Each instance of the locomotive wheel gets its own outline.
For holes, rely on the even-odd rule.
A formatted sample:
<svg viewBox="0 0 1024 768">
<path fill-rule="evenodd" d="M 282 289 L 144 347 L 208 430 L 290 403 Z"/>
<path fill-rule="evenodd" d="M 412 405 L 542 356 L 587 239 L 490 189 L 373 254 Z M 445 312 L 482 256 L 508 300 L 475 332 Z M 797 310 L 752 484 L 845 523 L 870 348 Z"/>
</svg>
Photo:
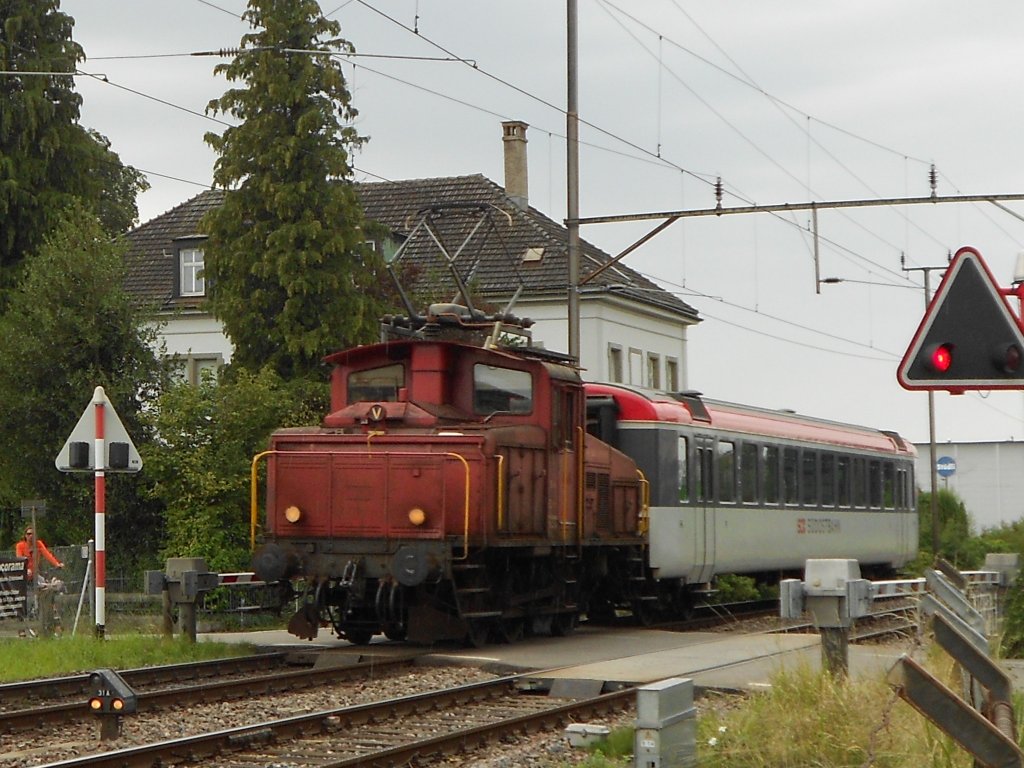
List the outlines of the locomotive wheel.
<svg viewBox="0 0 1024 768">
<path fill-rule="evenodd" d="M 478 649 L 484 647 L 488 644 L 489 640 L 491 625 L 489 621 L 481 620 L 469 620 L 465 641 L 467 646 Z"/>
<path fill-rule="evenodd" d="M 588 621 L 598 624 L 610 624 L 614 623 L 616 616 L 615 609 L 609 601 L 595 602 L 591 604 L 587 611 L 587 617 Z"/>
<path fill-rule="evenodd" d="M 391 623 L 383 625 L 383 633 L 387 639 L 394 641 L 404 641 L 407 636 L 407 627 L 400 624 Z"/>
<path fill-rule="evenodd" d="M 361 646 L 369 644 L 372 638 L 374 633 L 367 629 L 353 629 L 344 631 L 345 640 L 346 639 L 353 644 Z"/>
<path fill-rule="evenodd" d="M 578 623 L 578 615 L 574 612 L 556 614 L 552 619 L 551 628 L 551 636 L 562 637 L 567 636 L 573 633 Z"/>
<path fill-rule="evenodd" d="M 514 643 L 522 640 L 525 632 L 525 619 L 519 618 L 499 619 L 498 629 L 498 633 L 501 640 L 506 643 Z"/>
<path fill-rule="evenodd" d="M 655 623 L 657 618 L 655 604 L 651 601 L 647 601 L 639 598 L 633 601 L 633 616 L 636 624 L 643 627 L 647 627 Z"/>
</svg>

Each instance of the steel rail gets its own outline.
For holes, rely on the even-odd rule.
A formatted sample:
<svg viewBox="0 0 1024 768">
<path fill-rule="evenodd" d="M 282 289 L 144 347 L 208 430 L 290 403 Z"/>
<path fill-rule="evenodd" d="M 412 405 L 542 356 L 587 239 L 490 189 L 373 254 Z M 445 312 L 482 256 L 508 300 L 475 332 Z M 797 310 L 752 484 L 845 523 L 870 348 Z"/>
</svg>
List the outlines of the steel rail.
<svg viewBox="0 0 1024 768">
<path fill-rule="evenodd" d="M 352 729 L 383 718 L 391 719 L 409 715 L 421 710 L 441 706 L 463 706 L 472 701 L 506 695 L 517 675 L 464 686 L 440 692 L 436 691 L 376 702 L 329 710 L 247 725 L 150 744 L 79 757 L 49 764 L 48 768 L 151 768 L 158 765 L 172 765 L 185 762 L 201 766 L 208 758 L 237 751 L 261 744 L 298 738 L 307 733 L 322 733 Z"/>
<path fill-rule="evenodd" d="M 384 669 L 414 664 L 416 654 L 388 659 L 375 659 L 350 665 L 315 667 L 303 670 L 294 670 L 255 677 L 249 675 L 240 679 L 212 682 L 196 685 L 136 692 L 139 712 L 187 704 L 229 700 L 256 695 L 281 693 L 325 685 L 352 678 L 377 673 Z M 92 718 L 84 699 L 29 709 L 0 712 L 0 733 L 19 731 L 38 727 L 41 723 L 58 724 Z"/>
<path fill-rule="evenodd" d="M 185 680 L 266 670 L 283 665 L 289 655 L 284 652 L 272 652 L 248 656 L 122 670 L 119 674 L 132 686 L 153 685 L 164 683 L 178 683 Z M 27 702 L 53 700 L 79 695 L 84 696 L 88 693 L 89 677 L 87 673 L 53 678 L 31 680 L 0 684 L 0 707 L 7 707 L 13 703 L 23 705 Z"/>
<path fill-rule="evenodd" d="M 201 765 L 212 759 L 233 753 L 257 750 L 263 745 L 274 745 L 278 750 L 285 741 L 316 735 L 322 744 L 323 734 L 346 734 L 374 722 L 402 720 L 422 712 L 462 708 L 471 704 L 501 699 L 515 693 L 514 684 L 522 677 L 517 675 L 455 688 L 285 718 L 150 744 L 80 757 L 48 764 L 47 768 L 141 768 L 180 764 Z M 561 703 L 532 713 L 503 718 L 498 722 L 454 730 L 441 736 L 432 736 L 400 746 L 394 746 L 326 762 L 322 754 L 316 758 L 315 765 L 336 768 L 347 766 L 397 765 L 415 756 L 462 749 L 468 742 L 481 743 L 505 733 L 540 727 L 542 723 L 560 722 L 573 713 L 604 711 L 611 707 L 623 707 L 635 697 L 635 688 L 624 689 L 567 704 Z"/>
</svg>

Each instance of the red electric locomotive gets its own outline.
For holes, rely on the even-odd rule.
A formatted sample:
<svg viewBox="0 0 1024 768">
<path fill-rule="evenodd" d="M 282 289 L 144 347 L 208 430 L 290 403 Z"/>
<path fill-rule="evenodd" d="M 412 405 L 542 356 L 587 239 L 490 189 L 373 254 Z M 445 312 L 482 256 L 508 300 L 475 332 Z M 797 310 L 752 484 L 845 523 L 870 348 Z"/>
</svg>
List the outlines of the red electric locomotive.
<svg viewBox="0 0 1024 768">
<path fill-rule="evenodd" d="M 323 625 L 355 643 L 367 643 L 374 634 L 420 642 L 461 638 L 477 646 L 492 639 L 515 640 L 525 632 L 562 634 L 572 630 L 581 611 L 613 608 L 596 604 L 603 580 L 625 576 L 639 585 L 629 593 L 644 598 L 644 585 L 652 585 L 646 565 L 644 479 L 628 456 L 584 432 L 584 388 L 576 369 L 566 357 L 530 347 L 477 346 L 429 336 L 478 329 L 477 318 L 456 306 L 433 307 L 422 335 L 337 352 L 327 359 L 334 365 L 331 412 L 319 427 L 278 430 L 267 453 L 267 500 L 265 536 L 254 557 L 254 572 L 266 582 L 302 582 L 301 606 L 288 625 L 294 635 L 312 639 Z"/>
<path fill-rule="evenodd" d="M 436 305 L 426 317 L 392 321 L 391 331 L 405 337 L 333 354 L 332 410 L 319 427 L 278 430 L 268 451 L 266 528 L 253 567 L 263 581 L 301 585 L 301 606 L 289 623 L 290 632 L 312 640 L 322 625 L 358 644 L 377 634 L 420 642 L 461 638 L 476 646 L 493 639 L 513 641 L 525 633 L 570 632 L 581 613 L 600 620 L 628 610 L 641 621 L 688 611 L 694 592 L 707 589 L 721 572 L 777 577 L 814 557 L 854 557 L 875 573 L 891 573 L 915 557 L 917 538 L 913 446 L 894 433 L 702 399 L 695 393 L 663 393 L 619 385 L 583 384 L 572 359 L 525 345 L 494 346 L 509 317 L 490 317 L 457 305 Z"/>
</svg>

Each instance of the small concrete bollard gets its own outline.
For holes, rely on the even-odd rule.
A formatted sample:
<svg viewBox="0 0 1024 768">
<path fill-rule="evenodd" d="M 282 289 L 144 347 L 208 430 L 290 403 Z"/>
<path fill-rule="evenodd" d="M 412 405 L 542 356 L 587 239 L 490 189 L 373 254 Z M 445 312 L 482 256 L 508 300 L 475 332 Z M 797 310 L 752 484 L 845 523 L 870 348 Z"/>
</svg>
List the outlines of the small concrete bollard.
<svg viewBox="0 0 1024 768">
<path fill-rule="evenodd" d="M 859 563 L 851 559 L 808 559 L 805 564 L 804 582 L 794 579 L 783 580 L 780 584 L 780 609 L 782 618 L 798 619 L 805 610 L 811 614 L 813 621 L 821 636 L 822 658 L 823 667 L 834 676 L 846 676 L 848 672 L 849 629 L 854 619 L 869 614 L 873 598 L 871 582 L 860 578 Z"/>
<path fill-rule="evenodd" d="M 220 580 L 219 573 L 209 573 L 204 558 L 171 558 L 166 561 L 165 572 L 146 571 L 147 594 L 155 595 L 160 594 L 163 598 L 163 626 L 165 634 L 172 634 L 174 605 L 178 607 L 179 625 L 182 635 L 195 642 L 197 632 L 195 603 L 204 593 L 218 587 Z"/>
</svg>

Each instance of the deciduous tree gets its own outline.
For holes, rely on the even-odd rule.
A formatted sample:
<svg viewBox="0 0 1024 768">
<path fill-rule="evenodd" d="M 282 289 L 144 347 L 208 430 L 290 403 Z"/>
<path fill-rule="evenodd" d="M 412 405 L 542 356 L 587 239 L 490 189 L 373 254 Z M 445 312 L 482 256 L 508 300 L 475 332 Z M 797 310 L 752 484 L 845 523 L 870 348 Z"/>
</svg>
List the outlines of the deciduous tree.
<svg viewBox="0 0 1024 768">
<path fill-rule="evenodd" d="M 98 214 L 109 235 L 125 232 L 137 219 L 136 194 L 148 186 L 138 170 L 123 165 L 104 137 L 79 125 L 81 97 L 75 90 L 73 74 L 84 57 L 83 49 L 72 39 L 73 19 L 59 10 L 59 0 L 5 0 L 0 5 L 0 75 L 0 222 L 0 292 L 14 284 L 19 265 L 37 250 L 59 214 L 71 200 L 78 200 Z"/>
<path fill-rule="evenodd" d="M 287 384 L 269 369 L 254 373 L 236 368 L 229 379 L 218 383 L 209 377 L 197 385 L 183 384 L 168 388 L 147 416 L 158 438 L 143 455 L 154 501 L 166 511 L 165 556 L 205 557 L 209 568 L 223 572 L 250 569 L 250 470 L 253 457 L 267 447 L 270 433 L 279 426 L 312 423 L 326 406 L 327 386 L 299 381 Z"/>
<path fill-rule="evenodd" d="M 351 123 L 356 114 L 339 62 L 330 54 L 351 49 L 347 42 L 339 38 L 340 24 L 324 18 L 315 0 L 251 0 L 244 15 L 255 31 L 242 37 L 240 53 L 214 71 L 242 84 L 209 103 L 210 112 L 228 114 L 240 122 L 219 135 L 207 134 L 206 139 L 218 154 L 214 182 L 227 190 L 224 206 L 207 216 L 206 268 L 212 312 L 221 320 L 235 348 L 233 363 L 255 371 L 268 364 L 286 378 L 320 372 L 320 358 L 338 347 L 373 339 L 377 316 L 375 254 L 366 246 L 367 234 L 362 211 L 352 184 L 352 154 L 363 141 Z"/>
<path fill-rule="evenodd" d="M 65 475 L 56 470 L 54 460 L 90 400 L 96 386 L 102 386 L 136 445 L 147 439 L 138 417 L 144 405 L 153 401 L 161 380 L 161 366 L 152 347 L 154 330 L 124 291 L 122 254 L 90 211 L 77 204 L 60 216 L 36 257 L 27 264 L 23 280 L 10 294 L 8 311 L 0 317 L 0 451 L 0 506 L 17 507 L 20 498 L 46 498 L 50 517 L 46 524 L 51 544 L 83 543 L 93 536 L 93 487 L 91 474 Z M 129 524 L 125 537 L 136 551 L 155 546 L 160 526 L 137 501 L 135 477 L 110 476 L 108 509 Z"/>
</svg>

